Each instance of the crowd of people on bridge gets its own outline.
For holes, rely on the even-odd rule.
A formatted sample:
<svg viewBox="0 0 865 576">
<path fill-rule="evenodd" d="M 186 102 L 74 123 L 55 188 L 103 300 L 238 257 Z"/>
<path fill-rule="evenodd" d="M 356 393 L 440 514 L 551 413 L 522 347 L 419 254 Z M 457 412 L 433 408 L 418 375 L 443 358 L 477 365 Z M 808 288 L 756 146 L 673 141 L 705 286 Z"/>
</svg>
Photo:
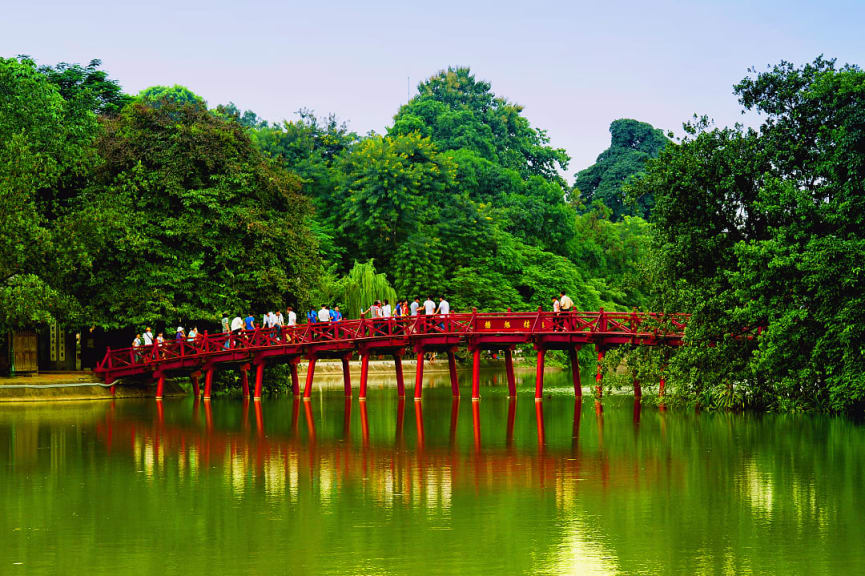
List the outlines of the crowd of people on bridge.
<svg viewBox="0 0 865 576">
<path fill-rule="evenodd" d="M 417 316 L 422 314 L 429 315 L 450 315 L 450 304 L 444 297 L 440 297 L 437 306 L 431 297 L 427 297 L 423 304 L 418 297 L 411 302 L 407 300 L 398 301 L 395 306 L 391 305 L 388 299 L 376 300 L 365 310 L 360 311 L 361 317 L 380 318 Z M 223 313 L 220 323 L 222 332 L 238 335 L 245 331 L 261 328 L 279 331 L 285 326 L 289 327 L 297 325 L 297 314 L 292 306 L 288 306 L 284 315 L 280 309 L 266 311 L 258 323 L 252 312 L 245 317 L 237 316 L 230 320 L 228 313 Z M 331 307 L 323 303 L 318 311 L 311 309 L 306 313 L 306 323 L 313 324 L 343 321 L 343 315 L 338 305 Z M 151 327 L 147 326 L 143 333 L 136 333 L 131 346 L 135 350 L 142 347 L 160 346 L 167 342 L 164 333 L 160 332 L 154 337 Z M 176 342 L 195 342 L 200 336 L 197 326 L 193 326 L 187 333 L 182 326 L 178 326 L 172 338 Z"/>
<path fill-rule="evenodd" d="M 432 297 L 428 296 L 422 303 L 419 297 L 412 300 L 399 300 L 392 306 L 388 299 L 376 300 L 365 310 L 360 310 L 361 318 L 368 317 L 372 319 L 410 317 L 425 315 L 447 316 L 452 312 L 449 302 L 442 296 L 438 298 L 439 302 L 435 303 Z M 266 311 L 257 324 L 255 316 L 251 313 L 244 317 L 236 316 L 230 320 L 228 313 L 223 313 L 220 323 L 222 332 L 238 335 L 244 332 L 261 328 L 274 330 L 275 334 L 281 331 L 283 327 L 297 326 L 298 315 L 290 305 L 283 314 L 280 309 Z M 306 313 L 307 324 L 314 324 L 343 321 L 343 315 L 338 305 L 331 307 L 323 303 L 319 310 L 311 309 Z M 149 325 L 142 334 L 137 332 L 131 346 L 134 350 L 142 347 L 161 346 L 167 341 L 163 332 L 157 333 L 155 338 Z M 178 326 L 171 338 L 176 342 L 194 342 L 199 338 L 200 334 L 197 326 L 193 326 L 187 333 L 182 326 Z M 570 312 L 575 304 L 562 290 L 558 297 L 552 297 L 552 311 L 558 313 Z"/>
</svg>

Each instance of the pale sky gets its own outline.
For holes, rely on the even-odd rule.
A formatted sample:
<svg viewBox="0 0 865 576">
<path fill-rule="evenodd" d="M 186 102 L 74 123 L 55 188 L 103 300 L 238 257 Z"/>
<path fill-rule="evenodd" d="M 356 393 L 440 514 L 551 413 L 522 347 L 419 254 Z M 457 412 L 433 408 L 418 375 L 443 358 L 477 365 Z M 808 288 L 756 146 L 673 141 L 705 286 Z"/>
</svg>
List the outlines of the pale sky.
<svg viewBox="0 0 865 576">
<path fill-rule="evenodd" d="M 822 2 L 783 1 L 623 2 L 472 1 L 408 2 L 283 2 L 260 0 L 245 2 L 82 0 L 76 2 L 33 0 L 22 2 L 3 0 L 0 15 L 0 56 L 32 55 L 41 65 L 102 59 L 105 68 L 130 94 L 152 85 L 183 84 L 206 99 L 210 106 L 231 101 L 272 122 L 293 117 L 296 110 L 309 107 L 321 115 L 334 113 L 358 133 L 383 132 L 418 82 L 449 66 L 469 65 L 477 77 L 491 82 L 494 92 L 526 107 L 524 112 L 533 125 L 546 130 L 554 146 L 565 148 L 572 159 L 567 174 L 569 181 L 609 145 L 609 123 L 625 116 L 677 131 L 694 113 L 710 115 L 722 126 L 743 120 L 731 87 L 753 66 L 762 69 L 783 59 L 802 64 L 822 53 L 843 63 L 865 64 L 865 2 L 827 0 Z"/>
</svg>

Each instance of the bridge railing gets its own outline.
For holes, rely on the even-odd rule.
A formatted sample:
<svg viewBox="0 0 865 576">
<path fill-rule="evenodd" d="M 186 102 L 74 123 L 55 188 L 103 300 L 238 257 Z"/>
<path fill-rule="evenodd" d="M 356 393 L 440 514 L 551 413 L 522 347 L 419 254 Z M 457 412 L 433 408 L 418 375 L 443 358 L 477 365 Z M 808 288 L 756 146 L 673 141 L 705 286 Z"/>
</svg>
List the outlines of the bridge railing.
<svg viewBox="0 0 865 576">
<path fill-rule="evenodd" d="M 232 333 L 200 334 L 194 338 L 170 339 L 164 343 L 113 350 L 109 348 L 97 368 L 97 372 L 115 371 L 142 365 L 154 367 L 165 362 L 191 357 L 206 357 L 230 351 L 263 349 L 284 346 L 301 346 L 328 343 L 345 343 L 363 340 L 380 340 L 391 339 L 397 342 L 411 337 L 464 336 L 471 334 L 520 333 L 528 335 L 566 333 L 582 333 L 625 336 L 637 338 L 662 337 L 682 337 L 690 315 L 637 312 L 583 312 L 579 311 L 553 312 L 539 310 L 535 312 L 454 313 L 443 315 L 426 315 L 338 321 L 271 328 L 259 328 Z"/>
</svg>

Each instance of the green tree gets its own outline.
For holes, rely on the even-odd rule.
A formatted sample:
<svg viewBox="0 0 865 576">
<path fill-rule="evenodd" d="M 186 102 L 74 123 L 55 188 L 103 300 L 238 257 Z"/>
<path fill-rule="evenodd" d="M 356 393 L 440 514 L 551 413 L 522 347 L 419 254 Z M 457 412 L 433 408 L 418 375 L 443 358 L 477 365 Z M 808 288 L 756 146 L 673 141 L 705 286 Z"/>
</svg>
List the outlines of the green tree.
<svg viewBox="0 0 865 576">
<path fill-rule="evenodd" d="M 377 300 L 388 300 L 395 303 L 396 293 L 384 274 L 376 272 L 373 261 L 369 260 L 368 262 L 360 263 L 356 261 L 348 274 L 336 283 L 335 300 L 343 304 L 343 314 L 345 318 L 359 318 L 361 310 L 366 310 Z"/>
<path fill-rule="evenodd" d="M 102 62 L 98 59 L 93 59 L 86 67 L 78 64 L 61 63 L 54 66 L 40 66 L 38 70 L 52 83 L 56 85 L 60 94 L 68 104 L 99 114 L 112 115 L 116 114 L 128 103 L 132 101 L 132 97 L 124 93 L 116 80 L 109 79 L 106 71 L 100 69 Z"/>
<path fill-rule="evenodd" d="M 89 295 L 87 303 L 91 316 L 106 325 L 143 324 L 158 319 L 172 322 L 214 318 L 222 311 L 259 311 L 287 303 L 307 305 L 319 273 L 316 241 L 304 223 L 310 214 L 309 202 L 299 194 L 300 180 L 266 159 L 239 125 L 207 110 L 199 97 L 177 99 L 169 95 L 157 101 L 145 97 L 126 107 L 118 117 L 106 120 L 98 145 L 103 161 L 96 184 L 82 195 L 74 224 L 87 233 L 88 247 L 95 257 L 93 271 L 78 278 L 81 291 Z"/>
<path fill-rule="evenodd" d="M 70 271 L 80 266 L 86 266 L 88 259 L 76 236 L 65 229 L 59 218 L 68 212 L 70 197 L 57 191 L 69 189 L 68 183 L 89 170 L 95 160 L 92 145 L 97 129 L 96 117 L 91 111 L 81 111 L 69 106 L 53 83 L 38 71 L 33 60 L 23 59 L 0 59 L 0 228 L 4 231 L 0 238 L 0 331 L 43 323 L 54 319 L 67 320 L 77 311 L 77 302 L 65 282 Z"/>
<path fill-rule="evenodd" d="M 646 163 L 649 159 L 656 157 L 668 142 L 662 131 L 653 127 L 649 124 L 630 119 L 618 119 L 610 124 L 611 146 L 597 157 L 596 163 L 577 174 L 574 187 L 584 205 L 590 206 L 596 201 L 601 201 L 611 210 L 613 220 L 619 220 L 625 215 L 636 215 L 647 218 L 652 211 L 653 201 L 651 193 L 646 193 L 640 196 L 632 203 L 628 203 L 626 184 L 634 178 L 643 174 Z"/>
<path fill-rule="evenodd" d="M 865 259 L 865 165 L 860 161 L 865 144 L 865 73 L 855 66 L 836 67 L 834 61 L 819 59 L 800 68 L 785 62 L 744 79 L 735 89 L 745 110 L 759 111 L 765 119 L 759 130 L 714 129 L 703 121 L 692 126 L 692 135 L 679 146 L 669 146 L 651 166 L 639 189 L 655 193 L 660 275 L 667 280 L 659 285 L 659 299 L 694 312 L 688 335 L 691 341 L 714 342 L 715 346 L 688 346 L 672 364 L 676 384 L 690 397 L 711 396 L 712 388 L 741 388 L 748 404 L 782 410 L 805 408 L 846 411 L 865 404 L 865 280 L 862 270 Z M 748 327 L 763 329 L 758 339 L 728 336 Z"/>
<path fill-rule="evenodd" d="M 387 137 L 373 136 L 363 140 L 351 154 L 344 157 L 340 164 L 342 177 L 332 209 L 338 219 L 340 234 L 356 247 L 347 255 L 359 259 L 378 258 L 384 270 L 393 273 L 395 255 L 400 247 L 422 224 L 432 221 L 436 205 L 444 201 L 446 192 L 453 183 L 454 170 L 447 156 L 439 155 L 431 141 L 416 134 L 404 136 Z"/>
</svg>

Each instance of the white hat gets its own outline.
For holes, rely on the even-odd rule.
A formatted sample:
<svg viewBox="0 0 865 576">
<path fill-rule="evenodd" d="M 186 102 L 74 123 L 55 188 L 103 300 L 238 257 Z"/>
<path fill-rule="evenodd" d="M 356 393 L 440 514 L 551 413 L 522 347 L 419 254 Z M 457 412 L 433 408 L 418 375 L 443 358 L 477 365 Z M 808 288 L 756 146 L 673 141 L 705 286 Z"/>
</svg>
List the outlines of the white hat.
<svg viewBox="0 0 865 576">
<path fill-rule="evenodd" d="M 177 330 L 175 331 L 179 332 L 184 330 L 183 329 L 182 326 L 178 326 Z"/>
</svg>

